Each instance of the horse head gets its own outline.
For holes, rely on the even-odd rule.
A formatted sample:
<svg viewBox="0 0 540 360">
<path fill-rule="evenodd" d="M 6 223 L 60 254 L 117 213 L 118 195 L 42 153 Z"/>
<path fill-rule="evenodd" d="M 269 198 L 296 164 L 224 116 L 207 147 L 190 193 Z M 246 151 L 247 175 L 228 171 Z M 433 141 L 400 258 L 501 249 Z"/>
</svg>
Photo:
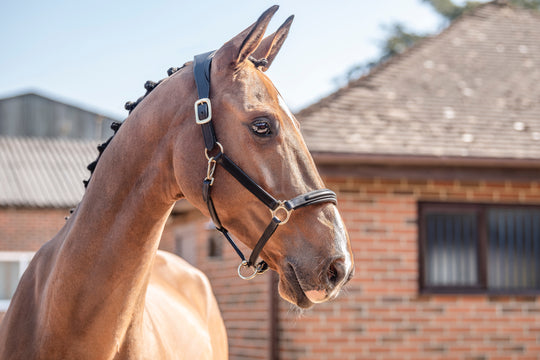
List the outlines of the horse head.
<svg viewBox="0 0 540 360">
<path fill-rule="evenodd" d="M 274 33 L 264 39 L 264 32 L 278 7 L 274 6 L 263 13 L 255 23 L 227 42 L 218 50 L 199 59 L 202 64 L 188 64 L 186 68 L 195 69 L 195 78 L 189 71 L 177 76 L 188 82 L 195 108 L 189 127 L 190 141 L 178 142 L 174 154 L 175 175 L 183 196 L 204 213 L 211 215 L 219 229 L 228 229 L 265 262 L 257 265 L 253 257 L 243 262 L 243 266 L 253 266 L 256 274 L 267 266 L 279 274 L 279 292 L 283 298 L 300 307 L 306 308 L 336 297 L 342 287 L 353 274 L 353 259 L 348 235 L 335 203 L 335 194 L 326 189 L 301 134 L 300 125 L 286 105 L 280 94 L 265 73 L 275 58 L 287 35 L 292 22 L 292 16 Z M 207 84 L 200 84 L 206 80 L 197 80 L 197 74 L 207 80 Z M 201 95 L 201 88 L 206 87 L 206 95 Z"/>
</svg>

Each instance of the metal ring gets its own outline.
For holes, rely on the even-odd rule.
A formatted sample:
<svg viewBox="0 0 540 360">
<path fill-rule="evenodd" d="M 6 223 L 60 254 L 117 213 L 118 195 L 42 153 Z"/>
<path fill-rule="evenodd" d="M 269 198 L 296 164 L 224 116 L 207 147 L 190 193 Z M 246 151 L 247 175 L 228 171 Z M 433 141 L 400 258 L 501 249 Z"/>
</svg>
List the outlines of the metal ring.
<svg viewBox="0 0 540 360">
<path fill-rule="evenodd" d="M 241 273 L 241 269 L 245 267 L 247 268 L 251 266 L 248 265 L 248 262 L 245 260 L 243 260 L 238 267 L 238 276 L 244 280 L 250 280 L 254 278 L 254 277 L 258 275 L 258 269 L 256 268 L 252 269 L 255 271 L 253 273 L 247 276 L 245 276 Z"/>
<path fill-rule="evenodd" d="M 210 160 L 215 158 L 218 155 L 223 153 L 224 151 L 223 147 L 220 143 L 216 141 L 216 145 L 218 145 L 220 152 L 214 156 L 212 157 L 210 157 L 208 153 L 208 149 L 206 147 L 205 150 L 205 155 L 207 160 L 210 161 Z"/>
<path fill-rule="evenodd" d="M 273 210 L 270 210 L 271 213 L 273 217 L 275 217 L 280 221 L 279 225 L 281 225 L 285 224 L 289 221 L 292 210 L 287 209 L 285 205 L 284 206 L 284 202 L 280 201 L 278 207 Z M 283 219 L 279 216 L 278 212 L 280 211 L 285 211 L 285 215 Z"/>
</svg>

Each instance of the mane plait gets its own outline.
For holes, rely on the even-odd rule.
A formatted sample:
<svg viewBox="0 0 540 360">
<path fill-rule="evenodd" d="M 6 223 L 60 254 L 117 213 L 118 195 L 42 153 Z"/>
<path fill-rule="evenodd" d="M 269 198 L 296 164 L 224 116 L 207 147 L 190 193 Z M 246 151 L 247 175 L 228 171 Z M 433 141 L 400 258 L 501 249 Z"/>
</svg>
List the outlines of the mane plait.
<svg viewBox="0 0 540 360">
<path fill-rule="evenodd" d="M 87 188 L 88 185 L 99 160 L 102 154 L 108 145 L 116 134 L 122 124 L 122 122 L 113 122 L 110 127 L 114 132 L 114 134 L 105 142 L 97 146 L 97 149 L 99 152 L 97 159 L 89 164 L 87 168 L 90 172 L 90 176 L 88 180 L 83 180 L 84 187 Z"/>
<path fill-rule="evenodd" d="M 89 164 L 87 168 L 90 172 L 90 176 L 88 180 L 83 180 L 84 187 L 87 188 L 98 162 L 101 156 L 120 128 L 123 122 L 114 122 L 111 124 L 111 128 L 115 133 L 105 142 L 97 146 L 97 149 L 99 152 L 97 159 Z M 154 89 L 165 79 L 161 80 L 156 82 L 149 80 L 144 84 L 144 88 L 146 89 L 146 93 L 134 102 L 129 101 L 124 105 L 125 109 L 129 111 L 129 115 L 137 105 Z M 172 75 L 186 66 L 186 63 L 181 67 L 172 67 L 167 70 L 168 77 Z"/>
<path fill-rule="evenodd" d="M 126 102 L 124 108 L 129 111 L 129 115 L 141 101 L 155 88 L 165 79 L 163 79 L 157 82 L 156 82 L 149 80 L 144 84 L 144 88 L 146 89 L 146 93 L 142 96 L 138 98 L 135 102 L 130 101 Z M 168 77 L 185 67 L 185 63 L 182 67 L 172 67 L 167 70 Z"/>
</svg>

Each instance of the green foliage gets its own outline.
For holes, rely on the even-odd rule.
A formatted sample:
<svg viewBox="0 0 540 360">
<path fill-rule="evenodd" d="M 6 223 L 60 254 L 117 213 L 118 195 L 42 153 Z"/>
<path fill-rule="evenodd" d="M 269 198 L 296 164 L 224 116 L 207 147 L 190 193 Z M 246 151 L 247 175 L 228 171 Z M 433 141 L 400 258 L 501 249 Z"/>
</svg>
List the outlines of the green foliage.
<svg viewBox="0 0 540 360">
<path fill-rule="evenodd" d="M 428 4 L 440 15 L 444 18 L 449 21 L 453 21 L 460 16 L 465 13 L 472 10 L 482 3 L 475 1 L 467 1 L 463 6 L 459 6 L 455 4 L 450 0 L 422 0 L 423 2 Z"/>
<path fill-rule="evenodd" d="M 355 65 L 348 70 L 344 77 L 345 82 L 349 82 L 359 77 L 368 71 L 373 67 L 386 61 L 393 56 L 401 53 L 428 35 L 411 32 L 407 31 L 403 25 L 398 22 L 386 27 L 388 31 L 388 35 L 381 43 L 381 54 L 378 59 Z M 435 12 L 441 16 L 445 23 L 450 23 L 462 15 L 473 10 L 483 2 L 475 1 L 466 1 L 464 5 L 460 6 L 455 4 L 452 0 L 420 0 L 432 7 Z M 533 10 L 540 10 L 540 0 L 506 0 L 506 2 L 515 6 Z M 336 79 L 339 84 L 344 80 Z"/>
<path fill-rule="evenodd" d="M 418 34 L 406 31 L 405 27 L 402 24 L 396 23 L 390 26 L 389 36 L 383 43 L 382 50 L 383 58 L 385 59 L 397 54 L 401 53 L 413 45 L 419 40 L 425 37 L 425 35 Z"/>
<path fill-rule="evenodd" d="M 540 10 L 540 0 L 509 0 L 508 2 L 516 6 L 522 7 L 528 9 L 536 10 Z"/>
<path fill-rule="evenodd" d="M 415 44 L 418 40 L 422 39 L 428 35 L 425 35 L 407 31 L 403 24 L 396 23 L 384 27 L 387 32 L 387 36 L 384 40 L 380 42 L 381 54 L 376 60 L 369 61 L 357 64 L 348 69 L 343 79 L 339 78 L 335 79 L 336 83 L 341 86 L 344 81 L 346 83 L 358 78 L 375 66 L 384 62 L 393 56 L 401 53 Z"/>
</svg>

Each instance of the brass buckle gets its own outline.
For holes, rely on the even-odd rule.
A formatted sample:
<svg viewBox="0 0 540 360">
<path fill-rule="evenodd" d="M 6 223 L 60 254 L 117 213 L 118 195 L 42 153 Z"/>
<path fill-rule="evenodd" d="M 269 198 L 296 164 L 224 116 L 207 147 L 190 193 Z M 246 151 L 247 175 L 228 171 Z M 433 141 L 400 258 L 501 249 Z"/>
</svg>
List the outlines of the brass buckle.
<svg viewBox="0 0 540 360">
<path fill-rule="evenodd" d="M 272 217 L 275 217 L 280 221 L 278 225 L 283 225 L 287 223 L 289 221 L 292 210 L 287 209 L 284 202 L 279 200 L 278 207 L 273 210 L 271 208 L 270 210 Z M 282 213 L 285 212 L 284 214 Z"/>
<path fill-rule="evenodd" d="M 194 104 L 196 120 L 196 123 L 200 125 L 205 124 L 211 121 L 212 119 L 212 112 L 211 103 L 209 98 L 201 98 L 203 99 L 198 99 Z M 206 104 L 208 110 L 208 114 L 206 118 L 202 119 L 199 118 L 199 114 L 198 110 L 198 106 Z"/>
</svg>

